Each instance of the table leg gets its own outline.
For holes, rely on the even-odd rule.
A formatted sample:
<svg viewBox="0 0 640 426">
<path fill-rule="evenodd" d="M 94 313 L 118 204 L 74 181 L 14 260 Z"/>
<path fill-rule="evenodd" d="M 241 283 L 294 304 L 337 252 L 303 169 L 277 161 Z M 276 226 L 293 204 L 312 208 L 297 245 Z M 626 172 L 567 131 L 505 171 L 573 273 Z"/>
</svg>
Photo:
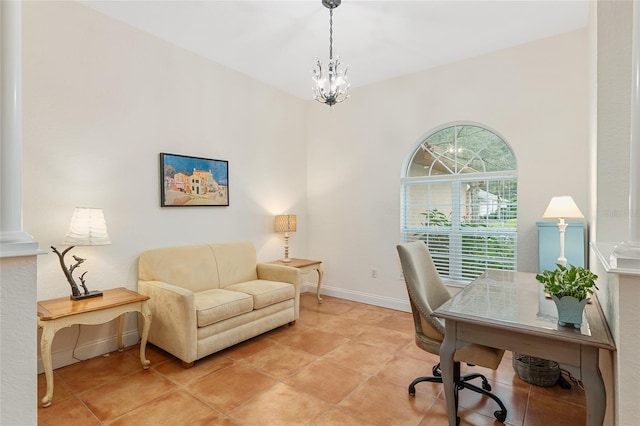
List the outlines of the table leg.
<svg viewBox="0 0 640 426">
<path fill-rule="evenodd" d="M 445 324 L 446 330 L 445 337 L 440 348 L 440 364 L 441 370 L 449 424 L 451 426 L 456 426 L 457 422 L 457 414 L 454 387 L 454 356 L 456 345 L 456 335 L 455 320 L 447 319 Z"/>
<path fill-rule="evenodd" d="M 148 369 L 150 366 L 150 361 L 146 359 L 145 353 L 148 336 L 151 323 L 151 312 L 146 301 L 142 303 L 141 315 L 144 319 L 143 327 L 140 345 L 140 360 L 144 369 Z"/>
<path fill-rule="evenodd" d="M 52 343 L 55 333 L 54 329 L 55 325 L 48 322 L 41 325 L 43 329 L 41 339 L 41 355 L 44 368 L 46 383 L 46 393 L 42 400 L 42 407 L 44 408 L 51 405 L 54 388 L 54 381 L 52 365 L 51 348 Z"/>
<path fill-rule="evenodd" d="M 587 426 L 601 426 L 604 422 L 606 403 L 606 394 L 601 374 L 599 369 L 598 348 L 594 347 L 587 347 L 583 346 L 582 351 L 581 370 L 582 380 L 585 390 L 587 414 Z"/>
<path fill-rule="evenodd" d="M 323 277 L 323 272 L 321 266 L 320 266 L 316 269 L 317 275 L 318 273 L 317 293 L 317 298 L 319 303 L 322 303 L 323 300 L 320 295 L 320 291 L 322 283 Z"/>
<path fill-rule="evenodd" d="M 118 345 L 118 349 L 119 353 L 124 351 L 124 347 L 122 337 L 123 333 L 124 321 L 124 314 L 121 314 L 118 318 L 118 326 L 117 335 Z"/>
</svg>

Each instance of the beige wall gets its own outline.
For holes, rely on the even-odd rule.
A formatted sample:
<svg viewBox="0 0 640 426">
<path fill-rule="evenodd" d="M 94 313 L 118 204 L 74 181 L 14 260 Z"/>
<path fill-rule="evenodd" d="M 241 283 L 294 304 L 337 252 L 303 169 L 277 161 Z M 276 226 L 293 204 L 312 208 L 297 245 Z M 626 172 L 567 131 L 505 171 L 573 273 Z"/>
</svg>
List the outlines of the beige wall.
<svg viewBox="0 0 640 426">
<path fill-rule="evenodd" d="M 554 195 L 571 195 L 584 212 L 588 212 L 588 92 L 587 49 L 588 33 L 585 29 L 391 80 L 354 90 L 350 100 L 331 109 L 315 104 L 310 111 L 308 134 L 308 193 L 310 253 L 326 261 L 326 286 L 338 295 L 367 299 L 367 295 L 374 294 L 370 301 L 398 308 L 406 298 L 395 247 L 400 237 L 400 176 L 421 138 L 432 129 L 456 121 L 480 123 L 496 131 L 512 148 L 518 162 L 519 185 L 518 270 L 537 271 L 537 231 L 535 222 L 540 219 L 549 201 Z M 378 270 L 378 279 L 370 278 L 373 267 Z"/>
<path fill-rule="evenodd" d="M 628 234 L 627 228 L 629 207 L 629 154 L 631 107 L 631 45 L 632 15 L 633 6 L 631 2 L 598 2 L 597 23 L 598 27 L 597 44 L 597 151 L 597 234 L 593 240 L 619 242 L 627 240 Z"/>
<path fill-rule="evenodd" d="M 89 289 L 102 289 L 122 286 L 137 289 L 137 256 L 144 250 L 162 246 L 245 240 L 254 241 L 261 261 L 282 257 L 283 237 L 272 232 L 273 215 L 289 211 L 300 215 L 299 231 L 291 236 L 292 255 L 304 255 L 306 236 L 306 159 L 304 102 L 107 17 L 75 2 L 23 2 L 23 63 L 24 227 L 47 252 L 51 245 L 60 246 L 75 206 L 103 207 L 113 245 L 75 248 L 73 253 L 87 259 L 79 270 L 86 271 Z M 160 208 L 159 155 L 160 151 L 229 161 L 230 207 Z M 66 296 L 71 291 L 54 254 L 38 257 L 38 299 Z M 76 353 L 82 358 L 113 348 L 114 326 L 83 328 Z M 70 362 L 69 353 L 75 342 L 78 329 L 60 331 L 53 346 L 55 364 Z M 131 339 L 138 338 L 133 324 L 127 324 Z"/>
</svg>

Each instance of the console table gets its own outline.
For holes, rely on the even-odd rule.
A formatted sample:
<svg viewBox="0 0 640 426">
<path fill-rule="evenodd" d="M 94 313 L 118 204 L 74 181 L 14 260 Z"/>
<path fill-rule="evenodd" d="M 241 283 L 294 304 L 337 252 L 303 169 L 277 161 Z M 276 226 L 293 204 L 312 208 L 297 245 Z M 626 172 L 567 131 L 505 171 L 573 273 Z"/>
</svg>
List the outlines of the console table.
<svg viewBox="0 0 640 426">
<path fill-rule="evenodd" d="M 454 395 L 454 354 L 456 350 L 470 344 L 478 344 L 508 350 L 555 361 L 584 383 L 586 398 L 587 422 L 589 426 L 602 426 L 606 405 L 605 389 L 599 367 L 599 349 L 615 351 L 615 345 L 596 297 L 592 298 L 593 303 L 586 305 L 581 329 L 557 325 L 557 312 L 554 302 L 545 297 L 542 285 L 535 278 L 535 274 L 508 271 L 488 270 L 436 310 L 432 315 L 445 319 L 445 336 L 440 351 L 441 369 L 450 426 L 456 425 L 456 411 Z"/>
<path fill-rule="evenodd" d="M 124 288 L 104 290 L 103 296 L 75 301 L 67 297 L 46 300 L 38 302 L 37 315 L 38 326 L 43 328 L 41 339 L 41 352 L 47 386 L 45 395 L 42 400 L 42 407 L 47 407 L 51 405 L 53 395 L 54 385 L 51 351 L 52 342 L 57 331 L 63 328 L 78 324 L 97 325 L 118 318 L 118 350 L 123 351 L 122 335 L 124 320 L 124 314 L 128 312 L 138 312 L 142 314 L 144 322 L 140 346 L 140 360 L 144 369 L 149 369 L 150 363 L 145 357 L 145 351 L 151 318 L 151 313 L 146 302 L 150 298 Z"/>
<path fill-rule="evenodd" d="M 322 261 L 307 259 L 290 258 L 291 262 L 284 262 L 280 260 L 273 261 L 268 263 L 282 265 L 296 268 L 300 270 L 302 274 L 307 274 L 316 271 L 318 275 L 317 288 L 316 296 L 319 303 L 322 303 L 322 299 L 320 295 L 320 291 L 322 283 L 323 277 L 322 265 Z"/>
</svg>

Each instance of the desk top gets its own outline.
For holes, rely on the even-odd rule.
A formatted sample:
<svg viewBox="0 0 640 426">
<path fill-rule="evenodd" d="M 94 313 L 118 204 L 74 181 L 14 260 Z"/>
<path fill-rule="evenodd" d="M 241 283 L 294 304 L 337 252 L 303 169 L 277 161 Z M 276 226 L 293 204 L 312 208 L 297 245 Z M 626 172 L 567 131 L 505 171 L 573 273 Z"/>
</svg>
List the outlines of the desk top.
<svg viewBox="0 0 640 426">
<path fill-rule="evenodd" d="M 542 284 L 535 279 L 535 274 L 509 271 L 488 270 L 433 312 L 435 316 L 456 321 L 480 323 L 489 327 L 508 329 L 517 329 L 524 334 L 541 335 L 563 341 L 572 341 L 582 344 L 600 347 L 610 350 L 615 350 L 615 345 L 596 297 L 585 309 L 582 326 L 579 330 L 571 326 L 561 326 L 557 324 L 557 310 L 553 301 L 545 297 Z"/>
<path fill-rule="evenodd" d="M 103 291 L 103 296 L 80 300 L 71 300 L 69 296 L 53 299 L 41 301 L 38 302 L 37 314 L 40 320 L 45 321 L 53 320 L 59 318 L 87 312 L 91 312 L 131 303 L 144 301 L 150 298 L 122 287 Z"/>
</svg>

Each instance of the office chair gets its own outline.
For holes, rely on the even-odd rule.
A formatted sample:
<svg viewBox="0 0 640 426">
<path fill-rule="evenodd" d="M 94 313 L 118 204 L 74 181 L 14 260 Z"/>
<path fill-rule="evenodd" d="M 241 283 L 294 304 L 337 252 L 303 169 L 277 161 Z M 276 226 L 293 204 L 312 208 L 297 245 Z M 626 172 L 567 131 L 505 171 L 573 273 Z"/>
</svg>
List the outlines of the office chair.
<svg viewBox="0 0 640 426">
<path fill-rule="evenodd" d="M 425 243 L 421 241 L 397 245 L 414 321 L 416 345 L 423 350 L 438 356 L 445 332 L 444 321 L 431 315 L 440 306 L 452 297 L 440 277 Z M 460 362 L 464 362 L 470 365 L 477 365 L 495 370 L 502 360 L 504 350 L 497 349 L 479 345 L 470 345 L 457 349 L 454 356 L 454 390 L 456 414 L 458 409 L 458 390 L 466 388 L 491 398 L 499 405 L 500 409 L 494 412 L 495 418 L 502 423 L 506 420 L 507 410 L 501 400 L 495 395 L 491 393 L 491 387 L 485 376 L 476 373 L 460 376 Z M 415 385 L 421 382 L 430 382 L 443 383 L 439 363 L 432 368 L 433 377 L 418 377 L 409 386 L 408 391 L 411 396 L 415 396 Z M 482 381 L 482 388 L 468 382 L 479 377 Z M 457 417 L 457 425 L 461 419 Z"/>
</svg>

